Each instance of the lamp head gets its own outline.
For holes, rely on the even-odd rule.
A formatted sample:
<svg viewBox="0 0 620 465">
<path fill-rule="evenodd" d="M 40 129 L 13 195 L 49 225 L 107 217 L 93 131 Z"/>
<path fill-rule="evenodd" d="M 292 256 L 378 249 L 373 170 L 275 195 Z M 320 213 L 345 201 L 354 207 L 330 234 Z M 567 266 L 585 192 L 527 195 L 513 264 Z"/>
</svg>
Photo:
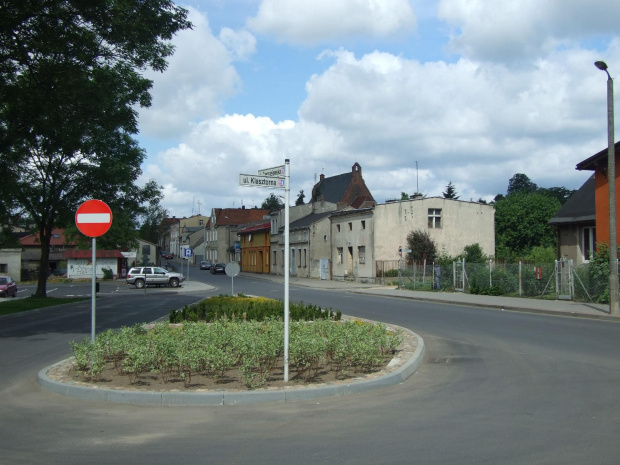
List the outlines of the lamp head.
<svg viewBox="0 0 620 465">
<path fill-rule="evenodd" d="M 603 61 L 597 61 L 593 64 L 600 70 L 607 71 L 608 67 L 606 63 Z"/>
</svg>

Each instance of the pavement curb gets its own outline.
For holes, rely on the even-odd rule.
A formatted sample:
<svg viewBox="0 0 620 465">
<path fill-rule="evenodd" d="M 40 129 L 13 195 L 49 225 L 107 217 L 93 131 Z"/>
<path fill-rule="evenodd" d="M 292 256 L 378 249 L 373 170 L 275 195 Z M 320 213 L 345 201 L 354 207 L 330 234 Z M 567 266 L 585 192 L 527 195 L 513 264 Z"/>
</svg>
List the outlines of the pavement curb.
<svg viewBox="0 0 620 465">
<path fill-rule="evenodd" d="M 352 289 L 347 292 L 363 295 L 369 295 L 433 303 L 445 305 L 450 305 L 471 307 L 484 308 L 502 311 L 506 311 L 568 317 L 594 319 L 607 321 L 620 322 L 620 318 L 606 314 L 583 313 L 579 311 L 561 310 L 554 310 L 538 308 L 526 307 L 522 305 L 513 305 L 508 302 L 504 304 L 454 300 L 402 294 L 400 295 L 393 294 L 372 292 L 362 289 Z"/>
<path fill-rule="evenodd" d="M 47 373 L 56 367 L 65 363 L 67 359 L 42 369 L 37 374 L 37 385 L 50 392 L 69 397 L 92 401 L 146 405 L 171 406 L 220 406 L 280 402 L 288 402 L 326 397 L 337 397 L 359 393 L 399 384 L 415 373 L 423 361 L 426 349 L 422 337 L 405 328 L 400 328 L 410 333 L 417 339 L 417 346 L 410 358 L 402 366 L 390 373 L 373 379 L 356 382 L 275 390 L 234 391 L 186 392 L 156 391 L 135 391 L 110 389 L 59 382 L 50 378 Z"/>
</svg>

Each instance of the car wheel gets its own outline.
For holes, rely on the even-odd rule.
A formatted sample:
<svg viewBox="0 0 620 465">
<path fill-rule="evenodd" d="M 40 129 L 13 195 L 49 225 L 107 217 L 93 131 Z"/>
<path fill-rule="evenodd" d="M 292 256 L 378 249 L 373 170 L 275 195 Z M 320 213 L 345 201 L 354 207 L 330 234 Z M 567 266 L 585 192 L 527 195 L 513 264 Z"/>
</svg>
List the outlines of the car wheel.
<svg viewBox="0 0 620 465">
<path fill-rule="evenodd" d="M 178 287 L 179 285 L 179 280 L 177 278 L 174 278 L 170 279 L 170 286 L 173 287 Z"/>
<path fill-rule="evenodd" d="M 144 280 L 140 279 L 136 279 L 134 284 L 136 288 L 141 289 L 145 287 L 145 283 Z"/>
</svg>

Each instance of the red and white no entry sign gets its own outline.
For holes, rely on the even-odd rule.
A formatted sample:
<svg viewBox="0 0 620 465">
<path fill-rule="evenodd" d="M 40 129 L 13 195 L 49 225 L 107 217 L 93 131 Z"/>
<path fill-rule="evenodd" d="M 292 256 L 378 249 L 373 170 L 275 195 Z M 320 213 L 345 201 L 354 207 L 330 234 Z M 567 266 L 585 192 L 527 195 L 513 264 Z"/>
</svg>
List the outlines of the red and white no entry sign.
<svg viewBox="0 0 620 465">
<path fill-rule="evenodd" d="M 112 223 L 112 214 L 111 210 L 107 204 L 100 200 L 90 200 L 81 204 L 76 213 L 75 219 L 76 225 L 83 234 L 90 237 L 98 237 L 106 233 L 109 229 Z"/>
</svg>

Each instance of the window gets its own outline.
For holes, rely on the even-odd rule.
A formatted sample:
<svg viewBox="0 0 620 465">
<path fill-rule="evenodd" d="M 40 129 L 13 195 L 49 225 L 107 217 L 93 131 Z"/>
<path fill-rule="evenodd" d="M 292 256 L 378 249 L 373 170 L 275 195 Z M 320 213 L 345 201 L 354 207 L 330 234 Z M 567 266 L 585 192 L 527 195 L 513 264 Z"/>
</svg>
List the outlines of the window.
<svg viewBox="0 0 620 465">
<path fill-rule="evenodd" d="M 596 227 L 584 227 L 582 231 L 582 241 L 581 248 L 583 255 L 583 260 L 588 262 L 595 250 Z"/>
<path fill-rule="evenodd" d="M 365 264 L 365 246 L 359 246 L 358 249 L 359 264 Z"/>
<path fill-rule="evenodd" d="M 337 250 L 337 262 L 338 264 L 342 264 L 343 262 L 343 249 L 342 247 L 338 247 Z"/>
<path fill-rule="evenodd" d="M 324 242 L 327 242 L 327 235 L 324 235 L 323 238 Z"/>
<path fill-rule="evenodd" d="M 142 255 L 150 255 L 151 251 L 150 245 L 146 244 L 145 243 L 142 247 Z"/>
<path fill-rule="evenodd" d="M 361 228 L 363 231 L 366 227 L 366 223 L 365 220 L 362 220 L 361 223 Z"/>
<path fill-rule="evenodd" d="M 275 268 L 277 264 L 277 253 L 274 249 L 273 253 L 272 266 Z"/>
<path fill-rule="evenodd" d="M 337 232 L 340 232 L 340 224 L 337 224 L 336 227 Z"/>
<path fill-rule="evenodd" d="M 441 209 L 428 209 L 428 228 L 432 229 L 436 228 L 440 228 L 442 227 L 441 220 Z"/>
<path fill-rule="evenodd" d="M 350 221 L 348 224 L 348 230 L 351 231 L 352 229 L 352 224 Z"/>
<path fill-rule="evenodd" d="M 204 226 L 204 221 L 205 220 L 201 219 L 199 221 L 199 226 Z"/>
<path fill-rule="evenodd" d="M 307 249 L 304 248 L 303 251 L 303 266 L 306 267 L 307 267 Z"/>
<path fill-rule="evenodd" d="M 278 233 L 277 220 L 276 218 L 272 218 L 271 221 L 271 234 L 276 234 Z"/>
<path fill-rule="evenodd" d="M 0 273 L 7 273 L 8 271 L 8 265 L 6 264 L 0 264 Z"/>
<path fill-rule="evenodd" d="M 298 249 L 298 268 L 301 268 L 302 264 L 302 253 L 301 249 Z"/>
</svg>

